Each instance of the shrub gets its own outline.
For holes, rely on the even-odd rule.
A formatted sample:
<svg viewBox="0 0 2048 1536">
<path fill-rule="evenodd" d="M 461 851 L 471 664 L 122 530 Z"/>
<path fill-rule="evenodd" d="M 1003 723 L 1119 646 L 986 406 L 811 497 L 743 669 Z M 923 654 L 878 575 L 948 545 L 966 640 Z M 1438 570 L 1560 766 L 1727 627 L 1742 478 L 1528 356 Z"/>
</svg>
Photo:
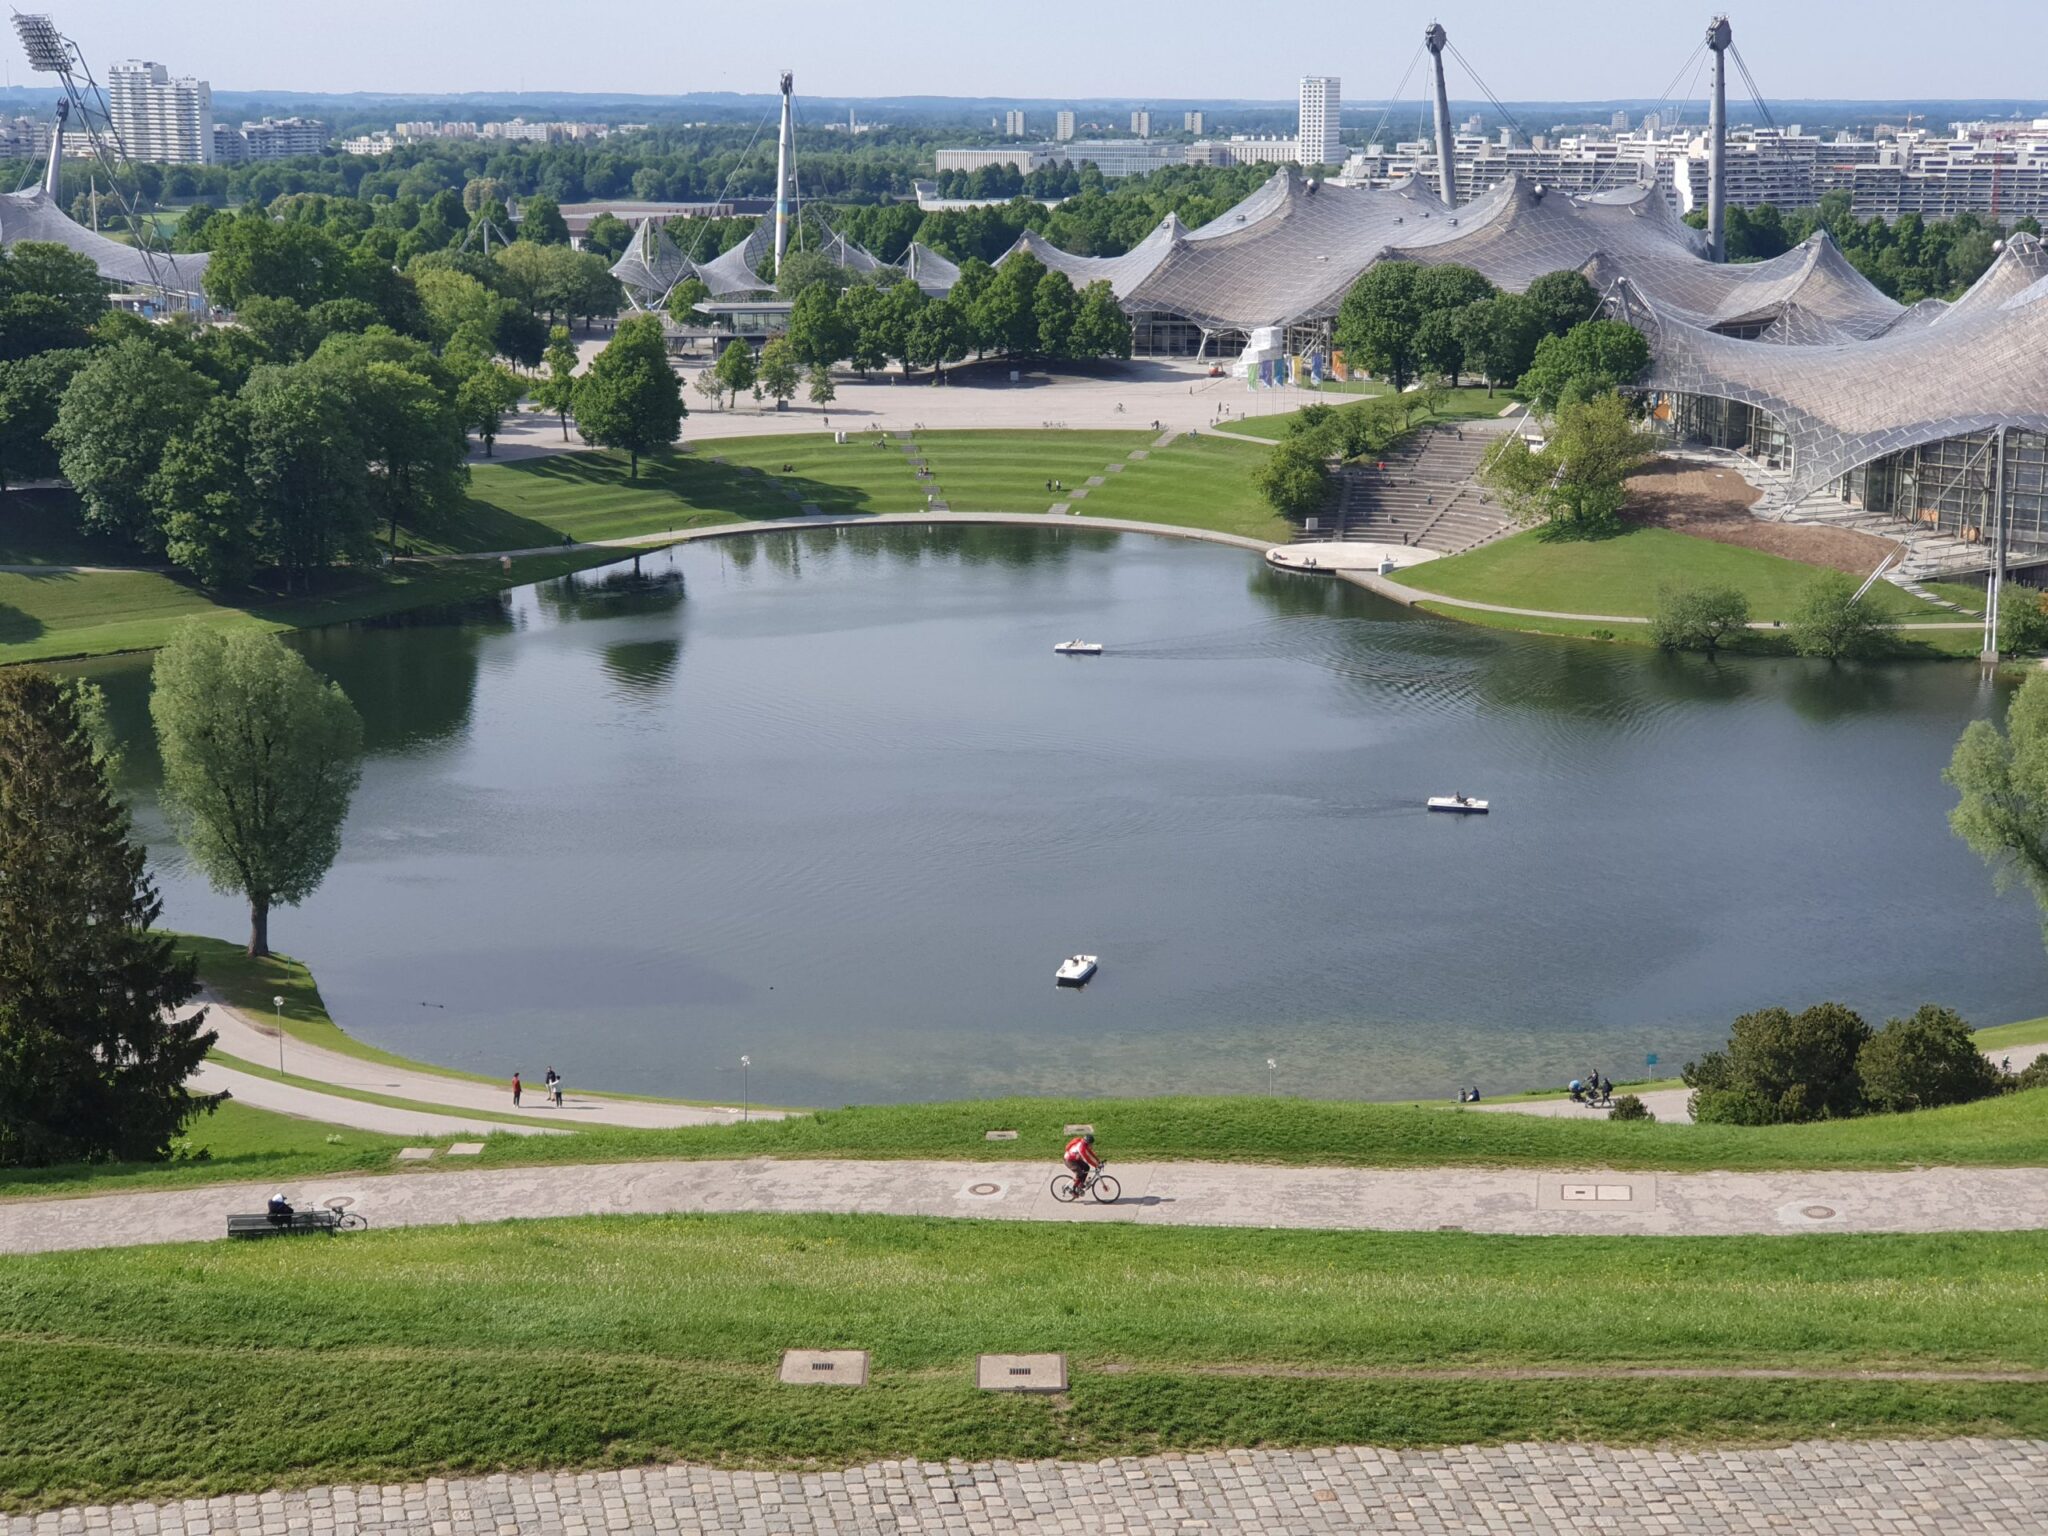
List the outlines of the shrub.
<svg viewBox="0 0 2048 1536">
<path fill-rule="evenodd" d="M 1999 1092 L 2002 1074 L 1979 1050 L 1967 1025 L 1953 1010 L 1927 1003 L 1908 1019 L 1893 1019 L 1859 1048 L 1856 1066 L 1867 1108 L 1880 1111 L 1905 1111 L 1968 1102 Z"/>
<path fill-rule="evenodd" d="M 1742 631 L 1749 621 L 1748 598 L 1738 589 L 1729 587 L 1667 587 L 1662 590 L 1650 624 L 1653 641 L 1666 650 L 1700 651 L 1713 655 L 1728 634 Z"/>
<path fill-rule="evenodd" d="M 1598 627 L 1590 630 L 1590 637 L 1597 640 L 1606 641 L 1613 641 L 1616 637 L 1615 631 L 1610 628 Z"/>
<path fill-rule="evenodd" d="M 1285 437 L 1276 445 L 1255 475 L 1255 486 L 1270 506 L 1282 516 L 1297 520 L 1319 512 L 1327 498 L 1330 478 L 1325 459 L 1326 449 L 1318 433 Z"/>
<path fill-rule="evenodd" d="M 1729 1047 L 1685 1066 L 1682 1080 L 1693 1089 L 1692 1114 L 1697 1122 L 1752 1125 L 1787 1123 L 1853 1115 L 1861 1108 L 1862 1094 L 1857 1072 L 1858 1053 L 1872 1035 L 1865 1021 L 1844 1005 L 1821 1002 L 1795 1016 L 1780 1006 L 1745 1014 L 1733 1022 Z"/>
<path fill-rule="evenodd" d="M 2037 1058 L 2018 1073 L 2014 1081 L 2018 1089 L 2025 1090 L 2040 1088 L 2048 1088 L 2048 1054 Z"/>
<path fill-rule="evenodd" d="M 1857 580 L 1841 571 L 1826 571 L 1809 584 L 1787 629 L 1797 654 L 1834 661 L 1870 655 L 1881 646 L 1885 632 L 1873 608 L 1856 598 Z"/>
<path fill-rule="evenodd" d="M 2048 651 L 2048 592 L 2033 592 L 2015 584 L 2007 588 L 2001 602 L 1997 641 L 2001 653 L 2015 655 Z"/>
<path fill-rule="evenodd" d="M 1656 1117 L 1640 1097 L 1634 1094 L 1624 1094 L 1614 1100 L 1609 1116 L 1610 1120 L 1621 1121 L 1654 1122 Z"/>
</svg>

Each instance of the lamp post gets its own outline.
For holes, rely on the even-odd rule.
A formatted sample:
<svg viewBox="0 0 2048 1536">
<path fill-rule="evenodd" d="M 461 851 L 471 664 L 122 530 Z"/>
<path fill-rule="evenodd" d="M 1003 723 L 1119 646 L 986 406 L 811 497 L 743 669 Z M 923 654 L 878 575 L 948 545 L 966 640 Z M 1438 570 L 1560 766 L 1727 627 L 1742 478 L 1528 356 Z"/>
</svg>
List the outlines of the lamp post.
<svg viewBox="0 0 2048 1536">
<path fill-rule="evenodd" d="M 743 1072 L 743 1123 L 750 1118 L 750 1093 L 749 1088 L 750 1056 L 742 1055 L 740 1062 Z"/>
<path fill-rule="evenodd" d="M 1269 1077 L 1268 1087 L 1269 1097 L 1274 1095 L 1274 1081 L 1277 1064 L 1276 1059 L 1269 1057 L 1266 1061 Z"/>
<path fill-rule="evenodd" d="M 273 1002 L 279 1021 L 278 1028 L 279 1050 L 279 1069 L 281 1076 L 285 1071 L 285 1031 L 283 1022 L 285 1005 L 285 998 L 281 995 L 274 995 Z"/>
</svg>

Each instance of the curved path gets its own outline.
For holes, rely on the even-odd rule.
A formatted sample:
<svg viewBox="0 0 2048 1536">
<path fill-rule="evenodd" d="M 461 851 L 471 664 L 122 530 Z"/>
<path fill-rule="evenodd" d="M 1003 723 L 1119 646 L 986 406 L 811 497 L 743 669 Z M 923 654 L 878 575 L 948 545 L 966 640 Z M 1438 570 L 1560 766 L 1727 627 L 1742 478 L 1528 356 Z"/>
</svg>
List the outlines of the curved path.
<svg viewBox="0 0 2048 1536">
<path fill-rule="evenodd" d="M 1369 1531 L 1476 1532 L 1560 1536 L 1595 1530 L 1621 1536 L 1874 1536 L 2035 1536 L 2048 1526 L 2048 1441 L 1962 1439 L 1939 1441 L 1807 1442 L 1766 1449 L 1695 1451 L 1528 1444 L 1408 1452 L 1360 1448 L 1230 1451 L 1075 1462 L 922 1463 L 908 1460 L 799 1473 L 679 1466 L 437 1479 L 418 1484 L 346 1486 L 49 1512 L 0 1522 L 7 1536 L 247 1531 L 290 1536 L 435 1532 L 442 1536 L 496 1536 L 508 1532 L 782 1531 L 793 1536 L 1026 1536 L 1081 1536 L 1082 1532 L 1334 1535 Z"/>
<path fill-rule="evenodd" d="M 366 1093 L 414 1101 L 435 1114 L 384 1106 L 237 1071 L 229 1064 L 210 1062 L 203 1066 L 196 1085 L 210 1089 L 209 1072 L 246 1104 L 360 1129 L 406 1135 L 434 1135 L 501 1130 L 558 1131 L 586 1124 L 652 1129 L 739 1122 L 742 1108 L 617 1098 L 566 1091 L 562 1110 L 549 1106 L 539 1082 L 529 1082 L 520 1109 L 513 1109 L 508 1085 L 480 1082 L 418 1066 L 387 1064 L 287 1037 L 283 1043 L 284 1070 L 291 1076 Z M 277 1031 L 219 1000 L 207 1000 L 208 1024 L 219 1034 L 216 1049 L 242 1061 L 268 1067 L 280 1059 Z M 751 1118 L 780 1119 L 781 1111 L 749 1110 Z"/>
<path fill-rule="evenodd" d="M 1062 1205 L 1050 1196 L 1051 1163 L 752 1159 L 736 1161 L 683 1161 L 324 1176 L 298 1182 L 288 1192 L 303 1206 L 346 1195 L 379 1228 L 589 1215 L 742 1212 L 833 1213 L 1335 1230 L 1459 1230 L 1505 1234 L 1714 1235 L 1840 1232 L 2012 1231 L 2048 1228 L 2048 1179 L 2040 1169 L 1946 1168 L 1891 1172 L 1641 1173 L 1603 1170 L 1335 1169 L 1192 1163 L 1118 1164 L 1123 1199 L 1115 1205 Z M 275 1181 L 0 1203 L 0 1254 L 218 1239 L 227 1213 L 260 1209 Z"/>
</svg>

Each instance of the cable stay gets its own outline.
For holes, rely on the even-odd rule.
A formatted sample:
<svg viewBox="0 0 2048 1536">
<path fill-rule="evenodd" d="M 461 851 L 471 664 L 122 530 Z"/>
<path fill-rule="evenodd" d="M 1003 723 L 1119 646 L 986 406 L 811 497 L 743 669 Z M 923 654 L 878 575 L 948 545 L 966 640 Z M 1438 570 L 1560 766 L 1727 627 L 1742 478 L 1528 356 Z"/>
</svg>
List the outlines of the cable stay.
<svg viewBox="0 0 2048 1536">
<path fill-rule="evenodd" d="M 1740 50 L 1731 39 L 1729 47 L 1752 100 L 1766 125 L 1774 129 L 1778 126 L 1773 115 L 1763 99 L 1748 68 Z"/>
<path fill-rule="evenodd" d="M 1513 134 L 1517 136 L 1525 143 L 1531 143 L 1531 137 L 1515 117 L 1507 109 L 1454 43 L 1446 42 L 1446 49 L 1479 88 L 1499 116 L 1507 122 Z"/>
<path fill-rule="evenodd" d="M 1382 136 L 1392 111 L 1403 97 L 1417 65 L 1425 53 L 1425 46 L 1419 44 L 1394 92 L 1388 97 L 1368 143 L 1368 147 L 1375 143 L 1384 143 Z"/>
</svg>

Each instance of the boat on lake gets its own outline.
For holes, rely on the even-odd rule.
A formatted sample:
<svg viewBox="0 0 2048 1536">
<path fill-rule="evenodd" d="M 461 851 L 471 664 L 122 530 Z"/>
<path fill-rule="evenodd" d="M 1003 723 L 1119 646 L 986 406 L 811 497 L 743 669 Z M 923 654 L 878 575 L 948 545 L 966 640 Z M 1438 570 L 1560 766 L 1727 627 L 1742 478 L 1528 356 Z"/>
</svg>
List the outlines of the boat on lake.
<svg viewBox="0 0 2048 1536">
<path fill-rule="evenodd" d="M 1489 810 L 1488 800 L 1469 797 L 1462 794 L 1428 798 L 1427 806 L 1430 811 L 1457 814 L 1486 814 Z"/>
<path fill-rule="evenodd" d="M 1091 979 L 1098 969 L 1098 957 L 1087 954 L 1079 954 L 1067 957 L 1056 970 L 1056 985 L 1077 987 L 1084 985 Z"/>
<path fill-rule="evenodd" d="M 1053 648 L 1056 654 L 1067 655 L 1102 655 L 1105 647 L 1100 643 L 1076 639 L 1065 642 L 1057 643 Z"/>
</svg>

